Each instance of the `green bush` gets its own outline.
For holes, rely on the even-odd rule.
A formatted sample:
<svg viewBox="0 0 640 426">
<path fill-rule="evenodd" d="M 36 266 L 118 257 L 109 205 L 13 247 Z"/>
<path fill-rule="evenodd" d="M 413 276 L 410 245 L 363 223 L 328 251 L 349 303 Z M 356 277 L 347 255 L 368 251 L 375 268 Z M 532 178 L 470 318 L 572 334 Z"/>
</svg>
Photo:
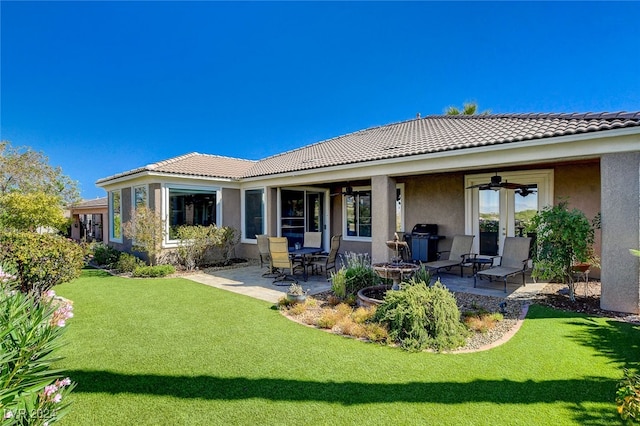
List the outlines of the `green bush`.
<svg viewBox="0 0 640 426">
<path fill-rule="evenodd" d="M 346 272 L 344 266 L 335 272 L 331 272 L 331 278 L 330 278 L 332 285 L 331 285 L 334 295 L 343 300 L 346 296 Z"/>
<path fill-rule="evenodd" d="M 624 376 L 618 386 L 616 394 L 616 399 L 617 409 L 622 419 L 636 422 L 640 421 L 640 376 L 631 372 L 630 370 L 624 368 Z"/>
<path fill-rule="evenodd" d="M 121 253 L 119 258 L 115 265 L 115 270 L 122 272 L 133 272 L 136 268 L 147 265 L 140 259 L 134 255 L 127 253 Z"/>
<path fill-rule="evenodd" d="M 155 265 L 153 266 L 145 266 L 137 267 L 133 272 L 132 277 L 164 277 L 171 274 L 175 273 L 175 268 L 171 265 Z"/>
<path fill-rule="evenodd" d="M 394 341 L 399 342 L 404 349 L 418 351 L 429 347 L 438 350 L 453 349 L 463 345 L 468 332 L 460 320 L 460 313 L 453 295 L 438 281 L 431 288 L 423 282 L 418 282 L 402 287 L 401 290 L 387 292 L 384 302 L 378 308 L 375 315 L 375 320 L 387 325 L 389 330 L 389 337 Z"/>
<path fill-rule="evenodd" d="M 84 253 L 80 246 L 69 240 L 57 235 L 47 234 L 40 234 L 29 232 L 8 232 L 0 235 L 0 262 L 7 266 L 15 275 L 21 291 L 25 293 L 30 292 L 43 293 L 57 284 L 70 281 L 78 277 L 84 265 Z"/>
<path fill-rule="evenodd" d="M 55 294 L 52 290 L 40 296 L 32 293 L 27 294 L 3 287 L 0 291 L 0 375 L 0 414 L 3 420 L 1 424 L 22 425 L 36 425 L 51 424 L 60 419 L 68 409 L 68 395 L 74 386 L 68 378 L 64 378 L 61 371 L 51 369 L 52 364 L 60 359 L 55 355 L 60 346 L 66 320 L 72 316 L 71 305 L 54 298 Z"/>
<path fill-rule="evenodd" d="M 103 243 L 96 243 L 93 247 L 93 260 L 95 264 L 111 268 L 118 262 L 121 252 Z"/>
<path fill-rule="evenodd" d="M 366 287 L 377 285 L 380 283 L 380 279 L 373 269 L 371 263 L 369 255 L 365 253 L 346 252 L 342 257 L 344 268 L 345 280 L 345 290 L 346 296 L 352 295 L 356 295 L 359 290 Z"/>
<path fill-rule="evenodd" d="M 186 270 L 193 270 L 202 265 L 205 254 L 208 248 L 213 246 L 214 234 L 217 228 L 213 225 L 207 226 L 196 225 L 194 226 L 180 226 L 175 231 L 177 239 L 179 239 L 179 245 L 177 251 L 178 257 L 180 264 L 184 266 Z"/>
</svg>

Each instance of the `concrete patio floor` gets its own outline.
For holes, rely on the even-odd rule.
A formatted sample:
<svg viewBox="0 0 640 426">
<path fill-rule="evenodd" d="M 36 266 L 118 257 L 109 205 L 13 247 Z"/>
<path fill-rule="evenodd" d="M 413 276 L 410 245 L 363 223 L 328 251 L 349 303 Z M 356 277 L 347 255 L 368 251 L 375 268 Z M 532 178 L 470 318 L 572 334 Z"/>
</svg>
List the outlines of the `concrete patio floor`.
<svg viewBox="0 0 640 426">
<path fill-rule="evenodd" d="M 273 278 L 261 277 L 267 268 L 256 265 L 251 265 L 232 269 L 202 272 L 185 275 L 183 277 L 199 283 L 226 290 L 274 303 L 285 294 L 289 284 L 278 286 L 273 283 Z M 441 273 L 441 282 L 450 290 L 454 292 L 460 292 L 511 299 L 528 299 L 536 295 L 547 283 L 534 283 L 529 275 L 526 279 L 526 285 L 522 286 L 521 276 L 516 276 L 509 279 L 505 294 L 503 281 L 495 281 L 479 280 L 477 289 L 473 287 L 473 278 L 465 274 L 464 278 L 455 274 Z M 296 276 L 300 284 L 311 296 L 331 289 L 331 284 L 326 277 L 319 275 L 311 275 L 305 283 L 300 276 Z"/>
</svg>

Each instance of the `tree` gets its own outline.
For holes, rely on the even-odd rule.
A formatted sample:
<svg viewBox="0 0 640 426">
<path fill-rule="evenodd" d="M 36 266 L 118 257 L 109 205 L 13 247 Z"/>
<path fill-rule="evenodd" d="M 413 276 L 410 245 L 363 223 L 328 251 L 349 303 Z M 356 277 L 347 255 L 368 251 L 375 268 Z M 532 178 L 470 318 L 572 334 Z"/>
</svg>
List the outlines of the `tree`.
<svg viewBox="0 0 640 426">
<path fill-rule="evenodd" d="M 33 193 L 42 193 L 59 197 L 61 205 L 72 205 L 80 200 L 77 182 L 64 175 L 60 167 L 54 167 L 49 164 L 49 159 L 41 152 L 35 151 L 28 147 L 14 147 L 7 141 L 0 141 L 0 197 L 12 192 Z"/>
<path fill-rule="evenodd" d="M 161 245 L 166 235 L 164 222 L 158 213 L 144 206 L 139 206 L 131 211 L 131 220 L 125 223 L 123 227 L 125 236 L 133 241 L 133 249 L 146 253 L 150 264 L 154 266 L 157 256 L 161 250 Z"/>
<path fill-rule="evenodd" d="M 10 192 L 0 197 L 0 229 L 11 230 L 28 231 L 35 232 L 39 227 L 52 228 L 63 231 L 68 222 L 64 215 L 57 196 L 40 192 L 27 193 L 17 192 Z"/>
<path fill-rule="evenodd" d="M 445 115 L 474 115 L 478 114 L 478 106 L 476 102 L 464 102 L 462 110 L 454 106 L 450 106 L 445 109 Z M 488 115 L 490 112 L 490 110 L 486 110 L 478 115 Z"/>
<path fill-rule="evenodd" d="M 537 232 L 536 242 L 537 248 L 532 274 L 534 278 L 549 279 L 556 279 L 568 284 L 570 292 L 570 299 L 575 301 L 575 285 L 573 279 L 573 266 L 577 263 L 593 263 L 598 261 L 593 252 L 595 233 L 593 226 L 581 210 L 576 209 L 568 210 L 568 201 L 561 201 L 555 206 L 545 208 L 532 219 Z"/>
</svg>

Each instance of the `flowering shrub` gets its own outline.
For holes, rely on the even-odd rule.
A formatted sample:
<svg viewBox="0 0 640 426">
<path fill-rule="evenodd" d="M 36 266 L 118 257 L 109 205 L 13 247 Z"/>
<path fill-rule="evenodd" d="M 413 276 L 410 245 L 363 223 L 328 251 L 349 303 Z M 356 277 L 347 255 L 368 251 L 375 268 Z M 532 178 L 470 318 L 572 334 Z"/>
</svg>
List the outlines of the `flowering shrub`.
<svg viewBox="0 0 640 426">
<path fill-rule="evenodd" d="M 13 277 L 5 273 L 1 273 L 3 283 L 0 288 L 0 377 L 0 425 L 50 425 L 62 417 L 68 409 L 69 405 L 67 397 L 74 385 L 69 378 L 62 377 L 59 371 L 51 370 L 51 364 L 60 359 L 54 354 L 61 345 L 61 337 L 67 320 L 73 316 L 72 304 L 58 297 L 51 290 L 41 295 L 34 293 L 23 293 L 9 287 Z"/>
</svg>

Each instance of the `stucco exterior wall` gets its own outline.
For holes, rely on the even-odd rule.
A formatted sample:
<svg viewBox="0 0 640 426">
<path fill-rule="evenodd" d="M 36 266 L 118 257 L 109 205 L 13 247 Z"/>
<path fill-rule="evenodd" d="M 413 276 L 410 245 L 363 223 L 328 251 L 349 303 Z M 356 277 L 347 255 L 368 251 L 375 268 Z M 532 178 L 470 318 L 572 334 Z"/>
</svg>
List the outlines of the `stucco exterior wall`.
<svg viewBox="0 0 640 426">
<path fill-rule="evenodd" d="M 439 250 L 448 250 L 451 245 L 453 236 L 457 234 L 464 234 L 465 230 L 464 177 L 463 173 L 453 173 L 449 174 L 439 174 L 419 176 L 399 181 L 405 183 L 405 201 L 404 216 L 405 232 L 410 233 L 414 226 L 419 223 L 437 224 L 439 235 L 446 237 L 438 243 Z"/>
<path fill-rule="evenodd" d="M 632 255 L 628 250 L 640 248 L 640 152 L 619 154 L 610 154 L 603 156 L 601 161 L 602 183 L 602 236 L 603 242 L 601 283 L 602 281 L 601 308 L 608 310 L 633 313 L 640 313 L 640 258 Z"/>
<path fill-rule="evenodd" d="M 601 210 L 601 173 L 599 161 L 593 161 L 580 163 L 556 166 L 554 170 L 554 205 L 563 200 L 568 201 L 569 209 L 576 208 L 582 211 L 589 220 L 593 220 Z M 601 256 L 601 231 L 596 229 L 594 249 L 597 256 Z M 600 278 L 600 270 L 592 267 L 590 277 L 596 278 Z"/>
</svg>

